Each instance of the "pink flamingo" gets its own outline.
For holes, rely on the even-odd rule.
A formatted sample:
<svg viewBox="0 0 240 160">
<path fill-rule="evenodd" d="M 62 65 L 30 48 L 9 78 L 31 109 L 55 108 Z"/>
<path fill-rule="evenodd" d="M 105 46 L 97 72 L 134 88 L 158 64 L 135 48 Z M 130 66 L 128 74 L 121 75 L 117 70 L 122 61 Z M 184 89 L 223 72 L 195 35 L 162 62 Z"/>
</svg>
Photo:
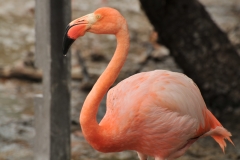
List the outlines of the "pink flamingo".
<svg viewBox="0 0 240 160">
<path fill-rule="evenodd" d="M 224 138 L 233 143 L 230 138 L 231 133 L 227 131 L 207 108 L 199 90 L 195 83 L 189 78 L 183 74 L 162 70 L 158 70 L 136 74 L 124 80 L 109 90 L 110 86 L 114 83 L 124 63 L 128 53 L 129 45 L 129 35 L 126 21 L 122 15 L 115 9 L 105 7 L 97 9 L 95 12 L 74 20 L 68 25 L 64 38 L 63 52 L 66 54 L 73 41 L 87 32 L 98 34 L 114 34 L 117 39 L 117 48 L 109 64 L 96 83 L 87 97 L 83 105 L 80 117 L 80 122 L 83 134 L 92 147 L 101 152 L 116 152 L 126 150 L 135 150 L 141 160 L 146 160 L 148 156 L 154 156 L 155 160 L 174 159 L 183 155 L 190 145 L 200 138 L 207 136 L 211 136 L 219 144 L 223 151 L 226 145 Z M 107 110 L 105 116 L 98 125 L 96 116 L 100 102 L 109 89 L 107 101 Z"/>
</svg>

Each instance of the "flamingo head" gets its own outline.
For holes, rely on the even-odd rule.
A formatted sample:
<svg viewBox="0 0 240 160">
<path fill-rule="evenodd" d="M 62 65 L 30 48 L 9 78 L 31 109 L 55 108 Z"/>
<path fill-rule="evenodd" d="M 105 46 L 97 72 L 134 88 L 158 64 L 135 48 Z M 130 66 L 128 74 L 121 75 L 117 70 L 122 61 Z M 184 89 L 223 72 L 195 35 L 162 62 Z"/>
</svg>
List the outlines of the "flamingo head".
<svg viewBox="0 0 240 160">
<path fill-rule="evenodd" d="M 112 8 L 105 7 L 97 9 L 95 12 L 86 15 L 82 17 L 76 19 L 69 23 L 69 25 L 67 26 L 63 41 L 63 54 L 66 55 L 70 47 L 75 40 L 79 37 L 83 36 L 87 32 L 91 32 L 97 34 L 116 34 L 118 33 L 120 29 L 127 29 L 126 22 L 122 15 L 116 10 Z"/>
</svg>

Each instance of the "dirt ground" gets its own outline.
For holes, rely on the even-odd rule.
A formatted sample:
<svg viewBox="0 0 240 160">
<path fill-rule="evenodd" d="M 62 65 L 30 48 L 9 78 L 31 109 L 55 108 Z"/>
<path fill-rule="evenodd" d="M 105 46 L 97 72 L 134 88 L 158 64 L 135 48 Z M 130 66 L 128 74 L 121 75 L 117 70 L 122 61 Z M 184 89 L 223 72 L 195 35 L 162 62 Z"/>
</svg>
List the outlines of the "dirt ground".
<svg viewBox="0 0 240 160">
<path fill-rule="evenodd" d="M 0 160 L 32 160 L 34 154 L 32 149 L 35 132 L 33 123 L 34 119 L 33 98 L 34 94 L 41 93 L 41 84 L 15 80 L 10 80 L 0 79 L 0 86 Z M 163 46 L 158 46 L 153 42 L 152 27 L 140 7 L 138 0 L 113 0 L 109 1 L 95 0 L 90 1 L 72 0 L 73 19 L 89 13 L 102 6 L 108 6 L 116 8 L 126 17 L 130 30 L 131 44 L 128 58 L 116 83 L 125 78 L 137 72 L 147 71 L 157 69 L 165 69 L 179 72 L 183 72 L 177 65 L 171 57 L 168 49 Z M 71 102 L 72 106 L 71 110 L 72 122 L 71 131 L 72 160 L 124 160 L 137 159 L 137 154 L 132 151 L 126 151 L 118 153 L 101 153 L 91 148 L 82 135 L 78 122 L 79 114 L 83 102 L 88 92 L 87 85 L 92 85 L 105 68 L 111 57 L 116 45 L 115 37 L 110 35 L 102 35 L 86 34 L 85 36 L 74 43 L 72 49 L 72 68 L 80 72 L 82 68 L 77 61 L 76 50 L 80 50 L 90 76 L 92 77 L 90 82 L 80 81 L 72 81 L 72 97 Z M 4 1 L 0 0 L 0 19 L 2 23 L 0 23 L 0 66 L 13 65 L 17 59 L 22 59 L 30 52 L 34 52 L 34 45 L 35 41 L 34 34 L 34 10 L 35 4 L 33 0 L 24 0 L 25 3 L 13 0 Z M 196 160 L 200 159 L 209 160 L 240 160 L 240 104 L 238 109 L 233 110 L 230 106 L 221 112 L 213 111 L 225 128 L 226 128 L 233 134 L 232 139 L 235 144 L 235 148 L 229 142 L 224 155 L 216 142 L 210 138 L 201 139 L 192 145 L 190 149 L 178 160 Z M 236 47 L 240 54 L 240 0 L 234 0 L 228 1 L 224 0 L 201 0 L 209 13 L 219 27 L 228 34 L 229 38 Z M 98 115 L 98 121 L 104 115 L 105 109 L 105 98 L 101 104 Z"/>
</svg>

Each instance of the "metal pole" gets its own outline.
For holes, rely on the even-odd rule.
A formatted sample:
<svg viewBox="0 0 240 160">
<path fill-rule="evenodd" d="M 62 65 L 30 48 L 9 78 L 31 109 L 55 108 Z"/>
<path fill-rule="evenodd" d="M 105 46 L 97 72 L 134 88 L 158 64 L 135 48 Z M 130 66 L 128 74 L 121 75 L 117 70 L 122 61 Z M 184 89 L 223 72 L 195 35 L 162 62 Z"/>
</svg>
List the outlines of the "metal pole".
<svg viewBox="0 0 240 160">
<path fill-rule="evenodd" d="M 70 54 L 66 57 L 63 56 L 62 51 L 62 38 L 65 30 L 65 26 L 71 21 L 71 9 L 70 0 L 36 0 L 36 54 L 35 54 L 37 66 L 43 70 L 43 96 L 41 101 L 39 96 L 36 98 L 35 117 L 36 135 L 34 147 L 35 155 L 36 160 L 70 160 Z"/>
</svg>

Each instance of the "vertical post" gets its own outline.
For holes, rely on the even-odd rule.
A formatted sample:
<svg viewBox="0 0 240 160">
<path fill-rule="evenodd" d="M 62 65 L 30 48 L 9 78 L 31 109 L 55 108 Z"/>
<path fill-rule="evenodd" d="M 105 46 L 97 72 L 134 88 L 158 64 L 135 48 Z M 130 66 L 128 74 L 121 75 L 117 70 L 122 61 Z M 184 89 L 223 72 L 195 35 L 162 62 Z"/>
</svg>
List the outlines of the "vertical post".
<svg viewBox="0 0 240 160">
<path fill-rule="evenodd" d="M 70 54 L 66 57 L 63 56 L 62 49 L 62 41 L 65 30 L 65 28 L 71 19 L 71 11 L 70 0 L 36 0 L 36 62 L 37 66 L 43 70 L 43 97 L 36 97 L 36 103 L 43 103 L 36 105 L 35 115 L 36 134 L 34 150 L 35 150 L 35 160 L 70 160 Z"/>
</svg>

